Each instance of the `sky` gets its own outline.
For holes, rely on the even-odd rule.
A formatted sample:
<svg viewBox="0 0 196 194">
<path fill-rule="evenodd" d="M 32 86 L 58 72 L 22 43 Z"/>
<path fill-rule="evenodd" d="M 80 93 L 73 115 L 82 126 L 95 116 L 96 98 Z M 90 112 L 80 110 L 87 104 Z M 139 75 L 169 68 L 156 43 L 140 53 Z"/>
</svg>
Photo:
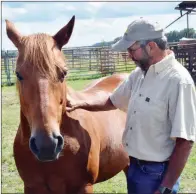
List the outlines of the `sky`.
<svg viewBox="0 0 196 194">
<path fill-rule="evenodd" d="M 180 16 L 180 11 L 173 9 L 182 1 L 168 2 L 102 2 L 50 2 L 35 2 L 2 2 L 2 49 L 9 50 L 15 48 L 12 42 L 8 39 L 6 34 L 5 19 L 7 19 L 13 22 L 20 33 L 24 35 L 28 35 L 34 33 L 45 33 L 53 35 L 65 25 L 66 25 L 73 15 L 76 17 L 74 29 L 71 37 L 66 47 L 88 46 L 101 41 L 112 41 L 117 37 L 122 36 L 131 22 L 141 17 L 155 21 L 157 21 L 161 26 L 165 27 Z M 186 15 L 179 20 L 168 28 L 167 27 L 166 32 L 174 30 L 180 30 L 186 28 Z M 196 29 L 196 15 L 191 15 L 189 18 L 189 27 Z"/>
</svg>

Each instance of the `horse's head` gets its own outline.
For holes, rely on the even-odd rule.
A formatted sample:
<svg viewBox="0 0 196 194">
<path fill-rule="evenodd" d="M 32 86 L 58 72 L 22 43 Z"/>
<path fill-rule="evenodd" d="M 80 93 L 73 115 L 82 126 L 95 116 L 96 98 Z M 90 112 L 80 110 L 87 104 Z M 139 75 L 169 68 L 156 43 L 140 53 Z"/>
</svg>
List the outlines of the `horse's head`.
<svg viewBox="0 0 196 194">
<path fill-rule="evenodd" d="M 64 82 L 64 76 L 66 75 L 67 71 L 63 54 L 60 49 L 69 41 L 74 25 L 75 17 L 73 17 L 66 26 L 65 26 L 58 32 L 53 37 L 45 34 L 36 34 L 28 36 L 23 36 L 17 31 L 12 23 L 6 20 L 7 35 L 18 49 L 19 53 L 16 66 L 16 74 L 18 79 L 17 83 L 18 87 L 22 114 L 26 117 L 31 131 L 30 130 L 31 135 L 29 141 L 30 148 L 34 155 L 41 161 L 51 161 L 57 159 L 64 145 L 64 141 L 60 131 L 62 115 L 65 109 L 66 99 L 66 88 Z"/>
</svg>

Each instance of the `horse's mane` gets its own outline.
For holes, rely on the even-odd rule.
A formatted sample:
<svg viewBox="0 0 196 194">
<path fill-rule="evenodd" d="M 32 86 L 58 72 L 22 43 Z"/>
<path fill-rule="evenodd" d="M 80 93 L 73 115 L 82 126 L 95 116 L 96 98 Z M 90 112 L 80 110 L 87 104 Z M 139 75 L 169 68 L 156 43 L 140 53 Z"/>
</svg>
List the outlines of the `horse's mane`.
<svg viewBox="0 0 196 194">
<path fill-rule="evenodd" d="M 58 80 L 58 71 L 63 72 L 65 69 L 65 64 L 62 64 L 54 54 L 53 49 L 54 45 L 54 41 L 51 36 L 50 36 L 46 34 L 35 34 L 28 36 L 24 36 L 21 41 L 24 43 L 25 47 L 24 54 L 23 52 L 24 62 L 26 64 L 33 65 L 40 73 L 43 76 L 49 79 L 56 80 Z"/>
</svg>

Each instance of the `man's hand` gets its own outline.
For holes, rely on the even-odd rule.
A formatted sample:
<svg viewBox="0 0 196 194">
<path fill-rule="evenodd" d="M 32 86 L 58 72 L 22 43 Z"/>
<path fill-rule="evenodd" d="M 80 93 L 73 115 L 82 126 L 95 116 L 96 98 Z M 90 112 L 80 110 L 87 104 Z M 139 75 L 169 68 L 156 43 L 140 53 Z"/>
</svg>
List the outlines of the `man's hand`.
<svg viewBox="0 0 196 194">
<path fill-rule="evenodd" d="M 84 109 L 90 111 L 104 111 L 113 110 L 117 108 L 112 104 L 112 103 L 110 99 L 109 95 L 101 96 L 101 98 L 99 98 L 91 100 L 76 100 L 72 99 L 68 94 L 67 99 L 66 109 L 69 113 L 70 112 L 74 110 L 79 108 Z"/>
<path fill-rule="evenodd" d="M 78 100 L 77 102 L 75 99 L 73 99 L 68 93 L 67 95 L 67 100 L 66 107 L 66 111 L 70 112 L 78 108 L 81 108 L 84 104 L 84 102 Z"/>
<path fill-rule="evenodd" d="M 79 101 L 77 102 L 73 100 L 68 99 L 70 100 L 67 100 L 66 109 L 69 113 L 70 112 L 76 109 L 81 108 L 83 107 L 84 103 L 85 102 Z"/>
<path fill-rule="evenodd" d="M 76 109 L 77 106 L 75 102 L 68 100 L 67 99 L 66 109 L 69 113 L 70 112 Z"/>
</svg>

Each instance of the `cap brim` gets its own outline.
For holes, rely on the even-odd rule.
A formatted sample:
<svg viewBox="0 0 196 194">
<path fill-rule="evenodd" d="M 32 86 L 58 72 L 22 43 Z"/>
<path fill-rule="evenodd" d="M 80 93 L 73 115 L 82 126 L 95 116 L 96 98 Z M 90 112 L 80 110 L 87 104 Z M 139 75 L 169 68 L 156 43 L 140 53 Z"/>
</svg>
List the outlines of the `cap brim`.
<svg viewBox="0 0 196 194">
<path fill-rule="evenodd" d="M 111 46 L 111 49 L 114 51 L 120 51 L 118 52 L 122 51 L 125 51 L 132 45 L 137 41 L 128 41 L 122 38 L 123 39 L 121 39 L 117 42 Z"/>
</svg>

